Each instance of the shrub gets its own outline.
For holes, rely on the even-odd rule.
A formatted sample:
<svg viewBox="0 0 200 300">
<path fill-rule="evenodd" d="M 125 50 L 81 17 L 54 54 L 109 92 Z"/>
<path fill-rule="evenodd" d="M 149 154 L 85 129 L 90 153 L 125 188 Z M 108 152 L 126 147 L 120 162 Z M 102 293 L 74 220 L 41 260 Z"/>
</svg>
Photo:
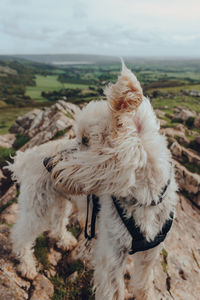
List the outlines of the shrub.
<svg viewBox="0 0 200 300">
<path fill-rule="evenodd" d="M 29 137 L 20 133 L 18 135 L 17 133 L 16 139 L 13 145 L 13 147 L 17 150 L 19 149 L 27 143 L 30 139 Z"/>
<path fill-rule="evenodd" d="M 12 156 L 16 155 L 15 154 L 15 150 L 11 148 L 1 148 L 0 146 L 0 167 L 2 167 L 6 165 L 6 161 L 10 161 L 12 160 L 11 157 Z"/>
<path fill-rule="evenodd" d="M 192 128 L 194 124 L 195 118 L 193 117 L 189 117 L 186 121 L 185 123 L 188 128 Z"/>
</svg>

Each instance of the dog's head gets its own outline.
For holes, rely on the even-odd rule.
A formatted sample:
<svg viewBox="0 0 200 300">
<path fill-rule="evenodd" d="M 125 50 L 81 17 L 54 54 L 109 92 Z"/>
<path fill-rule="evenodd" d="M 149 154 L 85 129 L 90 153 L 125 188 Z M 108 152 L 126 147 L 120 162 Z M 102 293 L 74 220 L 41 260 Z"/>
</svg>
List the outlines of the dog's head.
<svg viewBox="0 0 200 300">
<path fill-rule="evenodd" d="M 51 174 L 52 180 L 57 187 L 70 194 L 94 193 L 98 195 L 104 193 L 125 196 L 129 193 L 129 189 L 134 185 L 135 177 L 135 171 L 139 168 L 143 167 L 146 161 L 146 154 L 140 141 L 138 133 L 140 126 L 136 117 L 137 109 L 144 99 L 140 84 L 133 73 L 123 65 L 121 73 L 116 83 L 108 85 L 104 92 L 108 101 L 92 101 L 84 108 L 77 117 L 76 124 L 76 139 L 63 151 L 50 158 L 45 158 L 44 163 L 45 167 Z"/>
</svg>

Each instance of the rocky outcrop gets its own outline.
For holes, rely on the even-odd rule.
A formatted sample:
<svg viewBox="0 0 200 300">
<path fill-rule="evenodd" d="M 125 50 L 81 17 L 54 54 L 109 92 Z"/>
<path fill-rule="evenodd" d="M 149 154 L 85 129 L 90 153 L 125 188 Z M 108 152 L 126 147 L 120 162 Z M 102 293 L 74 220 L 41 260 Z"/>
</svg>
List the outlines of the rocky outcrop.
<svg viewBox="0 0 200 300">
<path fill-rule="evenodd" d="M 36 109 L 32 111 L 21 117 L 20 116 L 9 130 L 13 133 L 20 133 L 24 135 L 29 137 L 30 139 L 24 146 L 21 150 L 25 150 L 25 149 L 33 147 L 33 146 L 42 144 L 53 139 L 58 134 L 65 131 L 69 130 L 73 127 L 75 115 L 80 111 L 79 107 L 71 103 L 66 102 L 62 100 L 60 100 L 49 108 L 45 108 L 41 110 Z M 72 138 L 74 135 L 73 129 L 70 133 Z"/>
<path fill-rule="evenodd" d="M 185 121 L 189 118 L 191 117 L 195 118 L 197 114 L 196 112 L 188 110 L 188 109 L 180 107 L 181 108 L 177 107 L 174 111 L 175 112 L 174 117 L 174 119 L 180 119 L 184 121 Z"/>
<path fill-rule="evenodd" d="M 4 135 L 0 135 L 0 148 L 10 148 L 12 147 L 14 143 L 16 138 L 15 135 L 16 134 L 6 134 Z"/>
<path fill-rule="evenodd" d="M 194 123 L 194 127 L 196 128 L 200 128 L 200 116 L 199 116 L 195 118 Z"/>
<path fill-rule="evenodd" d="M 57 248 L 56 243 L 45 234 L 43 242 L 34 248 L 41 247 L 35 252 L 37 259 L 39 272 L 36 278 L 32 281 L 22 278 L 16 270 L 17 261 L 12 255 L 12 247 L 9 240 L 9 233 L 18 211 L 17 194 L 18 188 L 13 184 L 0 198 L 0 300 L 19 300 L 23 299 L 36 300 L 50 300 L 54 294 L 54 299 L 87 299 L 87 293 L 91 292 L 91 285 L 87 291 L 85 280 L 90 283 L 92 276 L 92 254 L 94 241 L 85 246 L 84 232 L 77 220 L 75 212 L 70 219 L 70 227 L 78 239 L 78 246 L 72 251 L 65 252 Z M 199 246 L 200 242 L 199 229 L 200 215 L 197 207 L 200 207 L 200 175 L 193 173 L 182 165 L 186 162 L 199 167 L 199 156 L 197 152 L 184 148 L 174 140 L 178 136 L 186 141 L 184 124 L 180 124 L 174 128 L 162 129 L 162 132 L 175 141 L 171 146 L 180 193 L 178 199 L 177 214 L 170 232 L 164 244 L 155 268 L 155 279 L 153 284 L 156 298 L 151 300 L 178 300 L 199 299 L 200 289 L 199 283 L 200 277 L 200 257 Z M 24 145 L 22 149 L 41 144 L 58 136 L 60 132 L 73 137 L 74 118 L 80 109 L 76 105 L 60 101 L 51 107 L 43 110 L 35 110 L 18 119 L 11 129 L 15 134 L 20 133 L 29 137 L 29 141 Z M 131 284 L 132 271 L 134 267 L 131 255 L 127 261 L 125 279 L 127 300 L 133 299 L 134 288 Z M 162 111 L 156 111 L 160 118 L 164 117 Z M 0 173 L 0 178 L 5 179 L 5 174 Z M 199 143 L 198 138 L 195 145 Z M 45 264 L 43 261 L 45 255 Z"/>
<path fill-rule="evenodd" d="M 188 148 L 186 148 L 182 146 L 176 142 L 174 142 L 170 147 L 170 149 L 173 155 L 173 157 L 181 163 L 183 164 L 186 162 L 188 162 L 200 167 L 200 158 L 199 154 L 195 151 Z"/>
<path fill-rule="evenodd" d="M 187 195 L 188 199 L 190 199 L 196 206 L 200 208 L 200 175 L 191 172 L 182 165 L 176 161 L 175 163 L 176 173 L 176 177 L 179 187 L 179 189 Z"/>
<path fill-rule="evenodd" d="M 163 134 L 167 137 L 173 140 L 176 138 L 178 138 L 180 142 L 187 145 L 188 143 L 189 145 L 189 141 L 185 135 L 185 131 L 184 126 L 180 126 L 181 124 L 176 127 L 174 128 L 163 128 L 160 130 L 162 134 Z"/>
</svg>

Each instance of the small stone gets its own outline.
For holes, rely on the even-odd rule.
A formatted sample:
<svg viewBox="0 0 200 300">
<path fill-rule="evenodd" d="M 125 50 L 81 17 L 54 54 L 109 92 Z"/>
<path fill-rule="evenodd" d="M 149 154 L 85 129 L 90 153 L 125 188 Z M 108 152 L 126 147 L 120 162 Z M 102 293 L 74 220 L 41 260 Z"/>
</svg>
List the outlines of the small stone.
<svg viewBox="0 0 200 300">
<path fill-rule="evenodd" d="M 18 211 L 18 205 L 17 203 L 13 203 L 13 204 L 6 208 L 0 216 L 0 222 L 8 224 L 12 224 L 15 223 L 16 219 L 17 219 Z"/>
<path fill-rule="evenodd" d="M 48 254 L 48 261 L 49 261 L 51 265 L 56 266 L 58 262 L 61 258 L 62 256 L 60 252 L 58 252 L 51 248 L 49 253 Z"/>
<path fill-rule="evenodd" d="M 78 276 L 78 272 L 77 271 L 73 272 L 70 276 L 67 277 L 67 281 L 69 281 L 73 283 L 74 281 L 75 283 L 75 279 L 76 280 Z"/>
<path fill-rule="evenodd" d="M 17 192 L 16 185 L 12 185 L 8 190 L 0 199 L 0 207 L 1 207 L 5 205 L 12 200 L 16 198 Z"/>
<path fill-rule="evenodd" d="M 35 279 L 33 282 L 34 290 L 30 298 L 30 300 L 50 300 L 54 293 L 54 289 L 53 284 L 50 282 L 51 281 L 44 276 L 45 275 L 39 274 Z"/>
<path fill-rule="evenodd" d="M 3 135 L 0 135 L 0 147 L 3 148 L 12 148 L 13 145 L 16 139 L 15 134 L 7 134 Z"/>
</svg>

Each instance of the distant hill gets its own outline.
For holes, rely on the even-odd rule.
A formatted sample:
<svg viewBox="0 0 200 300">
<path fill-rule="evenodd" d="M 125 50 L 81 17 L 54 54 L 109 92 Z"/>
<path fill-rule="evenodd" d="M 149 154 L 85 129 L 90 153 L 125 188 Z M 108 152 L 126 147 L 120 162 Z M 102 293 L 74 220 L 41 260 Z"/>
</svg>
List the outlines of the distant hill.
<svg viewBox="0 0 200 300">
<path fill-rule="evenodd" d="M 113 64 L 121 64 L 120 57 L 114 56 L 95 55 L 85 54 L 26 54 L 28 55 L 22 54 L 24 55 L 0 55 L 0 60 L 4 60 L 10 61 L 15 60 L 23 62 L 27 61 L 32 62 L 58 66 L 73 65 L 78 65 L 85 64 L 83 65 L 94 64 L 100 65 Z M 166 57 L 138 57 L 130 56 L 128 57 L 123 57 L 126 63 L 130 65 L 134 65 L 135 68 L 140 67 L 145 67 L 145 70 L 148 66 L 151 70 L 162 69 L 168 70 L 175 67 L 176 71 L 182 72 L 184 68 L 186 72 L 187 67 L 196 69 L 194 71 L 200 72 L 200 58 L 188 58 Z"/>
<path fill-rule="evenodd" d="M 9 60 L 13 59 L 26 60 L 40 63 L 51 64 L 59 65 L 76 64 L 105 64 L 116 63 L 120 63 L 120 59 L 118 57 L 110 56 L 95 55 L 79 54 L 46 54 L 38 55 L 40 54 L 36 55 L 4 55 L 0 55 L 0 60 Z"/>
</svg>

